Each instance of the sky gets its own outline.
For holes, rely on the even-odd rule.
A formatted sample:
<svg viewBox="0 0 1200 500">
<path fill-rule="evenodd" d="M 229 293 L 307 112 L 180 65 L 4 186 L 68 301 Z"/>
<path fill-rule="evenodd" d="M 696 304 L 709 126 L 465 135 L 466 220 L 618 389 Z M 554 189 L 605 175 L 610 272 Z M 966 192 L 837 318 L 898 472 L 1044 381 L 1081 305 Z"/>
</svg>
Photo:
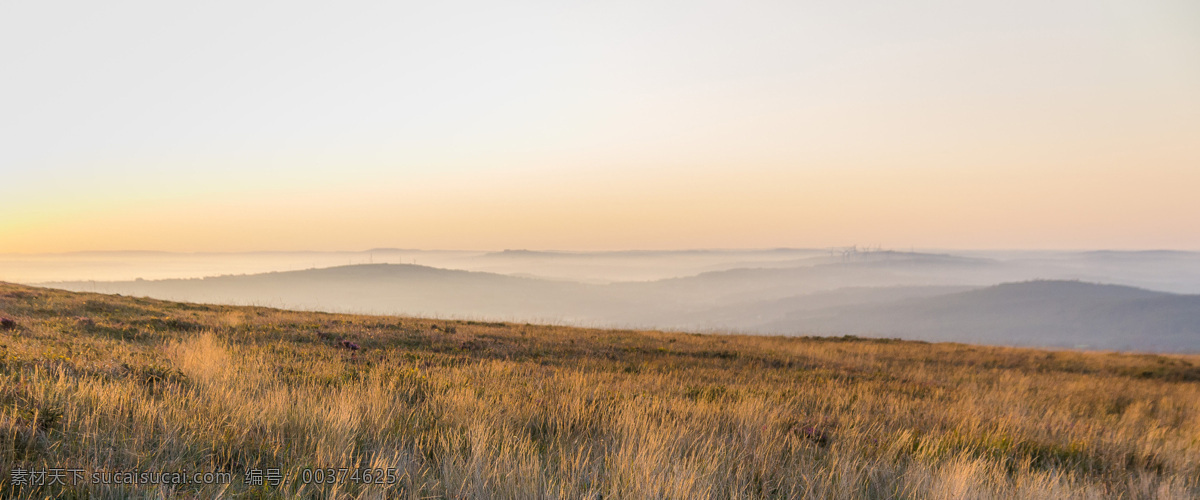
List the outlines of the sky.
<svg viewBox="0 0 1200 500">
<path fill-rule="evenodd" d="M 1200 3 L 1192 1 L 1016 1 L 1005 2 L 704 2 L 3 2 L 0 17 L 0 253 L 130 250 L 196 251 L 353 250 L 382 247 L 480 249 L 526 248 L 571 250 L 871 246 L 895 248 L 1200 249 Z"/>
</svg>

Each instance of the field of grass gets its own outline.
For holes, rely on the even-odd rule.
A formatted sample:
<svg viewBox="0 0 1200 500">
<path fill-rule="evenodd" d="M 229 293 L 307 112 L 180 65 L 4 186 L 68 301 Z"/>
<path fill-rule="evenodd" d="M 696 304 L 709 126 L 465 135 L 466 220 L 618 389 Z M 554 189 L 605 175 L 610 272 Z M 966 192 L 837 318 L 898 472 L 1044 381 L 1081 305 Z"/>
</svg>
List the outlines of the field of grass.
<svg viewBox="0 0 1200 500">
<path fill-rule="evenodd" d="M 0 498 L 100 497 L 247 498 L 1193 498 L 1200 496 L 1200 356 L 1170 356 L 1036 350 L 864 339 L 727 336 L 293 312 L 263 308 L 195 305 L 0 284 L 0 315 L 14 321 L 0 330 Z M 229 484 L 127 485 L 89 483 L 93 472 L 136 471 L 230 472 Z M 75 484 L 16 486 L 13 472 L 81 468 L 85 478 Z M 279 484 L 252 485 L 246 471 L 279 471 Z"/>
</svg>

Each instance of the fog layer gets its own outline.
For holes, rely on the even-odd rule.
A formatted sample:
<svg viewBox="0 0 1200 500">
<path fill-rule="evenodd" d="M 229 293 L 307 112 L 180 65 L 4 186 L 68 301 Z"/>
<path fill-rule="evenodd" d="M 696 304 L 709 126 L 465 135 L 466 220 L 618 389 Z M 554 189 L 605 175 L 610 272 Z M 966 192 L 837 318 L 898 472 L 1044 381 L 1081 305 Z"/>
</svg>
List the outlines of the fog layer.
<svg viewBox="0 0 1200 500">
<path fill-rule="evenodd" d="M 83 280 L 55 281 L 47 285 L 73 290 L 117 293 L 186 301 L 257 305 L 316 310 L 606 326 L 793 335 L 857 335 L 945 341 L 1144 351 L 1200 351 L 1200 270 L 1200 254 L 1185 252 L 982 252 L 942 253 L 842 250 L 778 249 L 753 251 L 610 252 L 596 253 L 509 251 L 492 253 L 386 250 L 343 254 L 153 255 L 146 257 L 122 254 L 47 257 L 26 269 L 26 275 L 93 272 L 94 277 L 136 271 L 152 276 L 173 272 L 196 272 L 222 266 L 243 270 L 297 266 L 305 259 L 316 262 L 349 261 L 340 266 L 188 279 Z M 69 264 L 54 267 L 54 258 Z"/>
</svg>

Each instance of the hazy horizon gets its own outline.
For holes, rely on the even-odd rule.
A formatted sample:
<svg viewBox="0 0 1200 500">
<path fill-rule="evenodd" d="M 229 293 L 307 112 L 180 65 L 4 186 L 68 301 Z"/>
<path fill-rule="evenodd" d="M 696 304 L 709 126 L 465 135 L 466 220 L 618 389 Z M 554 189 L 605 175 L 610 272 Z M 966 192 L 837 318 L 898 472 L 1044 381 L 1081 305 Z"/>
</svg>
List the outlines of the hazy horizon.
<svg viewBox="0 0 1200 500">
<path fill-rule="evenodd" d="M 465 248 L 377 247 L 361 249 L 284 249 L 270 248 L 258 250 L 164 250 L 145 248 L 125 248 L 101 250 L 72 250 L 41 252 L 0 252 L 0 255 L 14 256 L 29 255 L 118 254 L 177 254 L 181 255 L 224 254 L 278 254 L 329 253 L 362 254 L 374 252 L 460 252 L 483 253 L 524 252 L 573 254 L 603 253 L 608 254 L 650 252 L 746 252 L 782 250 L 835 251 L 847 250 L 936 253 L 941 252 L 1113 252 L 1200 252 L 1200 248 L 1178 247 L 1043 247 L 910 247 L 898 248 L 873 245 L 844 245 L 812 246 L 681 247 L 581 248 L 533 248 L 529 247 Z"/>
<path fill-rule="evenodd" d="M 1044 258 L 1069 260 L 1083 255 L 1108 253 L 1141 257 L 1166 254 L 1200 257 L 1200 252 L 1174 249 L 1117 250 L 1113 249 L 1015 249 L 887 248 L 850 245 L 824 248 L 725 248 L 594 250 L 523 249 L 473 250 L 375 248 L 366 250 L 344 251 L 181 252 L 136 250 L 88 251 L 50 253 L 0 253 L 0 281 L 29 284 L 69 281 L 109 281 L 183 279 L 315 269 L 371 263 L 415 264 L 438 268 L 489 272 L 591 283 L 655 280 L 695 275 L 706 271 L 767 266 L 780 268 L 809 265 L 825 257 L 892 253 L 954 256 L 1017 261 Z M 1162 265 L 1181 265 L 1176 262 Z"/>
<path fill-rule="evenodd" d="M 405 252 L 226 254 L 89 254 L 8 261 L 0 258 L 0 276 L 17 271 L 42 277 L 40 286 L 196 303 L 267 306 L 285 309 L 615 328 L 644 328 L 716 333 L 895 336 L 918 340 L 1142 351 L 1200 352 L 1200 252 L 1016 252 L 918 253 L 868 249 L 771 249 L 752 251 L 573 252 Z M 89 272 L 91 279 L 68 279 Z"/>
</svg>

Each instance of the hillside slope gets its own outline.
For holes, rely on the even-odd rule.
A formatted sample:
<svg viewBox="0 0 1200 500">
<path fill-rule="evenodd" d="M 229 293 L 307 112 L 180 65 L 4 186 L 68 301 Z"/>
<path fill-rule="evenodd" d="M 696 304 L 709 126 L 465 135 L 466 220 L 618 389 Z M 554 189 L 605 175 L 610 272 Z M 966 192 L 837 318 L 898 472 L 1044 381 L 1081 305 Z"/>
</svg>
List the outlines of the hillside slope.
<svg viewBox="0 0 1200 500">
<path fill-rule="evenodd" d="M 0 356 L 0 497 L 328 498 L 1195 498 L 1200 486 L 1200 356 L 1119 355 L 843 338 L 725 336 L 294 312 L 256 307 L 208 306 L 0 284 Z M 213 474 L 220 484 L 116 484 L 99 482 L 30 484 L 24 472 L 58 468 L 79 469 L 85 478 L 129 470 Z M 279 480 L 252 485 L 253 470 Z"/>
</svg>

